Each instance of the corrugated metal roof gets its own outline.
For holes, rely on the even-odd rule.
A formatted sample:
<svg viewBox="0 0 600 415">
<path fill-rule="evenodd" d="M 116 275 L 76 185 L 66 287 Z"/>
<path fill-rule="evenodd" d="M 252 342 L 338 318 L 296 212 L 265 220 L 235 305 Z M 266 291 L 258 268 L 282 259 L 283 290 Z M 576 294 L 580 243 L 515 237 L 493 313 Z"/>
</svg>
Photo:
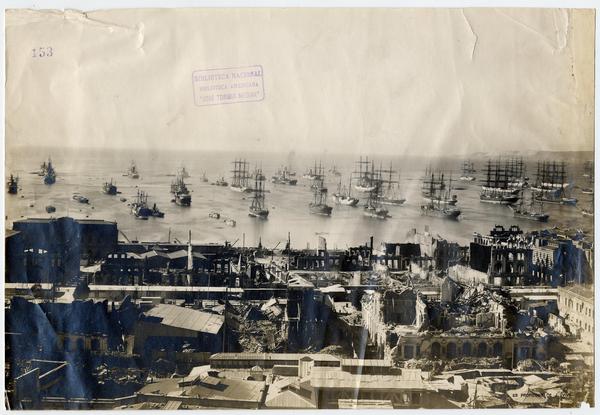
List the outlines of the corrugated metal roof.
<svg viewBox="0 0 600 415">
<path fill-rule="evenodd" d="M 390 361 L 379 359 L 342 359 L 341 364 L 343 366 L 353 366 L 374 367 L 391 367 L 392 365 Z"/>
<path fill-rule="evenodd" d="M 159 304 L 145 313 L 145 316 L 162 318 L 161 324 L 169 326 L 181 328 L 193 331 L 215 334 L 219 332 L 224 322 L 224 316 L 217 315 L 179 306 L 166 304 Z"/>
<path fill-rule="evenodd" d="M 308 377 L 310 384 L 313 388 L 354 389 L 373 390 L 431 390 L 432 388 L 425 384 L 421 378 L 413 377 L 402 376 L 382 375 L 355 375 L 339 370 L 331 370 L 331 368 L 314 367 Z"/>
<path fill-rule="evenodd" d="M 297 361 L 304 357 L 309 357 L 316 361 L 339 361 L 340 359 L 334 356 L 327 354 L 309 354 L 287 353 L 216 353 L 211 356 L 209 360 L 259 360 L 290 361 Z"/>
</svg>

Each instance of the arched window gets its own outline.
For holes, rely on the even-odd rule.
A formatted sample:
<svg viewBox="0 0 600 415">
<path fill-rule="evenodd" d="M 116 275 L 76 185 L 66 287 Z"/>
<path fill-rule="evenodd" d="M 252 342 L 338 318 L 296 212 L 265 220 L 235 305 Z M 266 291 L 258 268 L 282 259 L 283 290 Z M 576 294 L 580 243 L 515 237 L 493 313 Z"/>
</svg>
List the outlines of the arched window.
<svg viewBox="0 0 600 415">
<path fill-rule="evenodd" d="M 480 342 L 477 349 L 477 356 L 479 357 L 483 357 L 487 356 L 487 344 L 484 342 Z"/>
<path fill-rule="evenodd" d="M 431 354 L 432 358 L 439 358 L 441 354 L 441 346 L 439 342 L 434 342 L 431 347 Z"/>
<path fill-rule="evenodd" d="M 463 356 L 471 356 L 472 354 L 472 347 L 471 343 L 467 342 L 464 342 L 462 348 L 462 352 Z"/>
<path fill-rule="evenodd" d="M 446 355 L 448 359 L 452 359 L 456 357 L 457 355 L 457 347 L 455 343 L 451 342 L 452 343 L 448 343 L 446 350 Z"/>
<path fill-rule="evenodd" d="M 494 356 L 500 356 L 503 352 L 503 347 L 501 343 L 500 342 L 496 342 L 493 346 L 493 352 Z"/>
</svg>

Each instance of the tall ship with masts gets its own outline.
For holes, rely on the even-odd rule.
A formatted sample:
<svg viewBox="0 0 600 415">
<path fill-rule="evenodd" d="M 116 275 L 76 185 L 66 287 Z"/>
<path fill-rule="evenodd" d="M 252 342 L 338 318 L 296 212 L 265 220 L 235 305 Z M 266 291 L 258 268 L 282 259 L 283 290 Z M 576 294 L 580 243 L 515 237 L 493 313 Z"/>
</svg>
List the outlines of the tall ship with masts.
<svg viewBox="0 0 600 415">
<path fill-rule="evenodd" d="M 44 178 L 44 183 L 47 185 L 51 185 L 55 183 L 56 179 L 56 173 L 53 167 L 51 159 L 49 158 L 47 163 L 46 164 L 46 168 Z"/>
<path fill-rule="evenodd" d="M 469 160 L 464 160 L 462 166 L 462 173 L 460 177 L 459 176 L 459 180 L 464 181 L 473 181 L 475 180 L 474 173 L 476 173 L 473 162 Z"/>
<path fill-rule="evenodd" d="M 115 183 L 114 185 L 112 178 L 111 178 L 110 182 L 105 182 L 102 189 L 103 189 L 103 193 L 104 193 L 108 195 L 117 195 L 117 187 Z"/>
<path fill-rule="evenodd" d="M 378 171 L 378 181 L 380 189 L 378 189 L 380 193 L 378 197 L 379 203 L 386 205 L 393 205 L 398 206 L 403 205 L 406 201 L 406 199 L 400 196 L 399 192 L 400 186 L 399 184 L 400 180 L 395 178 L 396 171 L 393 169 L 391 161 L 389 169 L 383 169 L 380 167 Z"/>
<path fill-rule="evenodd" d="M 139 177 L 139 172 L 136 165 L 135 161 L 132 160 L 130 164 L 130 166 L 125 175 L 133 179 L 138 179 Z"/>
<path fill-rule="evenodd" d="M 501 204 L 506 205 L 518 202 L 520 189 L 519 188 L 511 187 L 509 181 L 508 171 L 499 160 L 494 161 L 490 159 L 487 163 L 486 168 L 486 176 L 483 182 L 480 194 L 480 201 L 486 203 Z"/>
<path fill-rule="evenodd" d="M 336 204 L 347 206 L 355 207 L 359 203 L 359 199 L 352 197 L 351 193 L 352 181 L 351 176 L 347 187 L 342 184 L 342 179 L 340 176 L 337 192 L 332 194 L 332 198 Z"/>
<path fill-rule="evenodd" d="M 451 177 L 446 184 L 445 176 L 443 172 L 438 172 L 436 175 L 431 168 L 427 168 L 425 174 L 422 186 L 422 196 L 425 201 L 448 206 L 454 206 L 457 204 L 458 200 L 457 196 L 452 194 L 453 187 Z"/>
<path fill-rule="evenodd" d="M 316 160 L 315 163 L 314 168 L 310 168 L 306 170 L 306 171 L 302 176 L 303 179 L 305 179 L 313 181 L 317 178 L 316 173 L 317 169 Z"/>
<path fill-rule="evenodd" d="M 537 163 L 537 172 L 535 184 L 532 187 L 536 199 L 545 203 L 557 204 L 575 206 L 578 199 L 570 197 L 569 193 L 572 185 L 567 180 L 567 166 L 565 161 L 542 161 Z"/>
<path fill-rule="evenodd" d="M 530 220 L 541 222 L 547 222 L 549 218 L 548 214 L 544 212 L 543 207 L 543 202 L 536 200 L 532 191 L 529 192 L 531 193 L 529 203 L 525 206 L 525 195 L 521 194 L 520 203 L 516 205 L 509 205 L 509 207 L 513 212 L 513 217 Z M 522 191 L 525 193 L 525 190 Z"/>
<path fill-rule="evenodd" d="M 138 189 L 137 193 L 136 198 L 131 204 L 131 212 L 137 219 L 146 220 L 150 217 L 164 218 L 164 213 L 160 211 L 155 203 L 153 205 L 151 209 L 148 205 L 148 194 L 145 192 Z"/>
<path fill-rule="evenodd" d="M 9 194 L 17 194 L 18 192 L 18 182 L 19 178 L 18 177 L 11 174 L 7 183 L 7 190 Z"/>
<path fill-rule="evenodd" d="M 313 190 L 313 201 L 309 205 L 309 210 L 311 214 L 325 215 L 327 216 L 331 215 L 332 211 L 332 207 L 326 204 L 328 190 L 324 185 L 325 176 L 322 165 L 320 163 L 319 166 L 315 166 L 314 176 L 313 183 L 311 187 Z"/>
<path fill-rule="evenodd" d="M 509 184 L 508 182 L 509 187 L 514 188 L 522 189 L 528 185 L 528 178 L 526 175 L 526 167 L 522 156 L 517 157 L 511 157 L 506 160 L 505 165 L 505 170 L 506 168 Z"/>
<path fill-rule="evenodd" d="M 381 201 L 383 190 L 383 180 L 381 174 L 381 170 L 379 170 L 375 176 L 371 177 L 371 182 L 375 188 L 368 193 L 368 197 L 366 203 L 364 207 L 363 215 L 374 218 L 381 219 L 386 219 L 390 216 L 388 210 L 382 207 Z"/>
<path fill-rule="evenodd" d="M 257 168 L 253 174 L 254 180 L 254 189 L 253 196 L 251 204 L 249 208 L 249 216 L 262 219 L 266 219 L 269 215 L 269 211 L 266 207 L 265 202 L 265 191 L 264 187 L 265 177 L 262 172 L 263 169 Z"/>
<path fill-rule="evenodd" d="M 251 192 L 252 190 L 249 186 L 249 181 L 248 164 L 247 160 L 237 159 L 232 162 L 233 166 L 232 175 L 232 179 L 229 186 L 231 190 L 238 192 Z"/>
<path fill-rule="evenodd" d="M 354 187 L 357 191 L 364 192 L 372 192 L 376 187 L 374 181 L 376 175 L 373 161 L 369 161 L 368 156 L 363 160 L 362 155 L 357 163 L 356 161 L 358 169 L 354 173 L 356 176 L 356 183 Z"/>
<path fill-rule="evenodd" d="M 445 184 L 443 173 L 438 173 L 437 178 L 434 172 L 427 168 L 425 178 L 423 179 L 422 192 L 427 203 L 421 205 L 421 211 L 422 215 L 455 220 L 460 216 L 461 211 L 448 201 L 449 192 Z"/>
<path fill-rule="evenodd" d="M 171 192 L 173 195 L 173 202 L 180 206 L 189 207 L 191 204 L 192 198 L 190 193 L 184 181 L 184 176 L 181 170 L 176 178 L 174 182 L 171 183 Z"/>
</svg>

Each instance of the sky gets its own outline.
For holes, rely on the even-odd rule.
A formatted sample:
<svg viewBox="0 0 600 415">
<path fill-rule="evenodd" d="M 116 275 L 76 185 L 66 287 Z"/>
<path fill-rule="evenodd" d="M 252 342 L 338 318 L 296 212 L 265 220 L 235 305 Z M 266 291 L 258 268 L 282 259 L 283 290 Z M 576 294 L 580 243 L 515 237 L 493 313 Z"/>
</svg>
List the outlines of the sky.
<svg viewBox="0 0 600 415">
<path fill-rule="evenodd" d="M 591 10 L 541 9 L 172 9 L 168 10 L 136 9 L 87 12 L 67 11 L 6 11 L 6 143 L 8 156 L 12 147 L 29 146 L 208 150 L 337 152 L 363 154 L 434 155 L 518 151 L 580 151 L 593 149 L 594 14 Z M 193 72 L 260 65 L 264 100 L 200 106 L 195 102 Z"/>
</svg>

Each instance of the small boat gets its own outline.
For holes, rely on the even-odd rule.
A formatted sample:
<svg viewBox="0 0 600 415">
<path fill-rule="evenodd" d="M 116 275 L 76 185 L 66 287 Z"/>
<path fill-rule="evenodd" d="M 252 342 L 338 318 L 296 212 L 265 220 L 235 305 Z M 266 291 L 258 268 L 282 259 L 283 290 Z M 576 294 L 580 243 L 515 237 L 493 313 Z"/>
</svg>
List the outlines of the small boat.
<svg viewBox="0 0 600 415">
<path fill-rule="evenodd" d="M 116 195 L 117 193 L 117 188 L 115 184 L 113 184 L 112 178 L 110 182 L 105 182 L 103 186 L 103 192 L 108 195 Z"/>
<path fill-rule="evenodd" d="M 227 225 L 231 227 L 235 227 L 236 225 L 236 221 L 232 219 L 228 218 L 229 219 L 225 219 L 224 222 Z"/>
<path fill-rule="evenodd" d="M 120 200 L 122 202 L 126 202 L 127 200 L 127 198 L 123 197 L 121 197 Z"/>
<path fill-rule="evenodd" d="M 164 218 L 164 212 L 163 212 L 158 209 L 156 204 L 153 204 L 153 206 L 151 210 L 151 216 L 159 218 Z"/>
<path fill-rule="evenodd" d="M 581 191 L 581 193 L 591 195 L 595 194 L 594 193 L 594 189 L 592 188 L 582 188 Z"/>
<path fill-rule="evenodd" d="M 227 187 L 229 182 L 225 181 L 224 177 L 219 178 L 216 182 L 212 183 L 212 185 L 220 186 L 225 187 Z"/>
<path fill-rule="evenodd" d="M 18 177 L 11 174 L 7 183 L 8 193 L 11 194 L 17 194 L 18 192 Z"/>
<path fill-rule="evenodd" d="M 208 177 L 207 179 L 206 174 L 207 173 L 203 172 L 202 179 L 203 182 L 208 182 Z"/>
<path fill-rule="evenodd" d="M 581 214 L 584 216 L 593 217 L 594 215 L 593 209 L 587 209 L 585 208 L 581 210 Z"/>
<path fill-rule="evenodd" d="M 53 213 L 57 210 L 56 209 L 54 206 L 50 205 L 49 205 L 45 207 L 46 212 L 49 213 Z"/>
<path fill-rule="evenodd" d="M 138 179 L 139 177 L 139 173 L 136 166 L 135 161 L 131 161 L 131 164 L 125 176 L 128 176 L 133 179 Z"/>
<path fill-rule="evenodd" d="M 89 199 L 83 196 L 78 194 L 74 194 L 72 197 L 72 199 L 80 203 L 85 204 L 89 204 Z"/>
<path fill-rule="evenodd" d="M 209 218 L 218 219 L 220 219 L 220 213 L 216 212 L 210 212 L 209 214 Z"/>
</svg>

